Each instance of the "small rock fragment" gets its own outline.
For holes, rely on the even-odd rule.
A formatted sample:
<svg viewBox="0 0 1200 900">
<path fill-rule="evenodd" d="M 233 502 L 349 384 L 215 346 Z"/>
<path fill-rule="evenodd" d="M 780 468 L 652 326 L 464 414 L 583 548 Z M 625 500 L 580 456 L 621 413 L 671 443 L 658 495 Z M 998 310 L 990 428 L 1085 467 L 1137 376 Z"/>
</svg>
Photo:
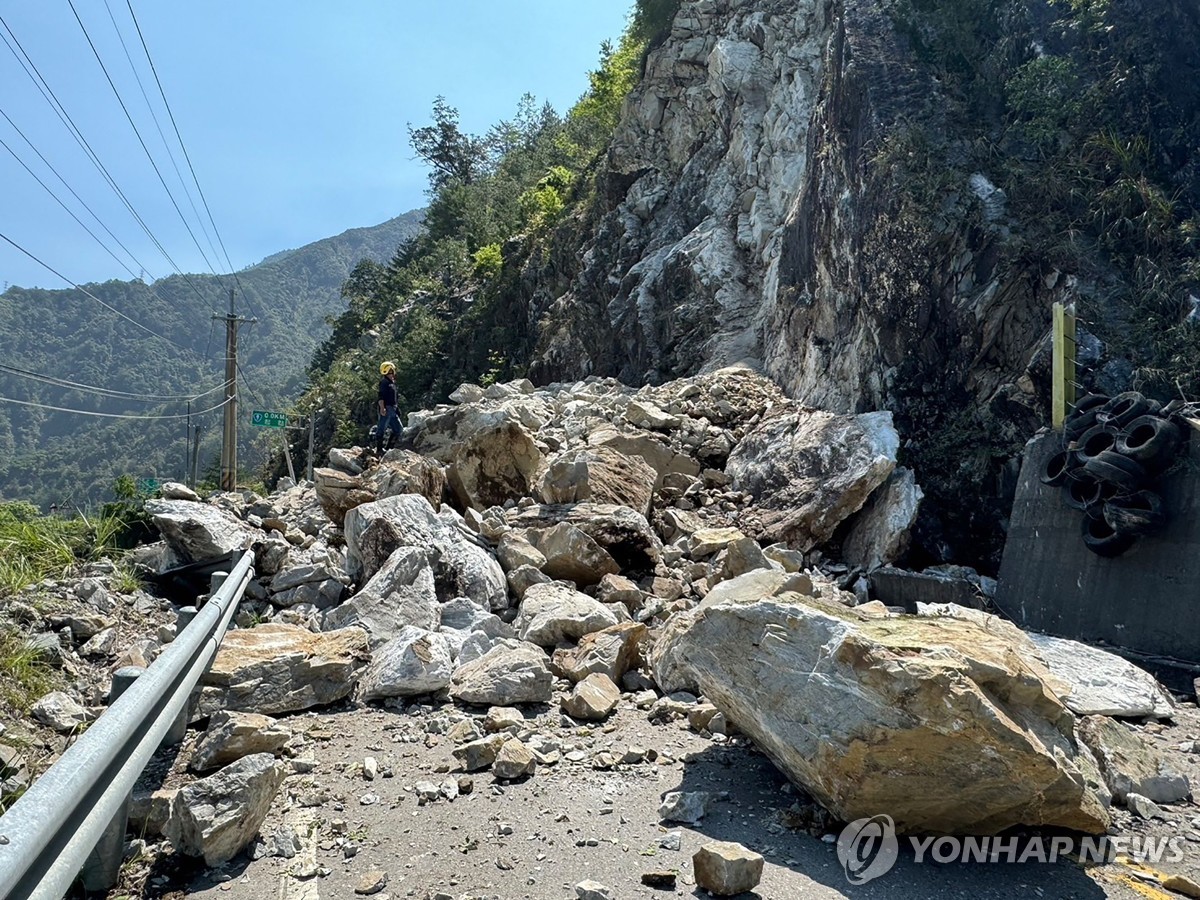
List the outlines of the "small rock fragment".
<svg viewBox="0 0 1200 900">
<path fill-rule="evenodd" d="M 753 889 L 761 880 L 765 858 L 737 843 L 717 841 L 706 844 L 693 856 L 694 872 L 697 886 L 716 896 L 732 896 Z"/>
<path fill-rule="evenodd" d="M 386 885 L 388 881 L 388 877 L 387 873 L 381 870 L 372 870 L 365 873 L 361 878 L 355 888 L 355 893 L 359 895 L 372 895 L 380 892 Z"/>
<path fill-rule="evenodd" d="M 579 883 L 574 887 L 579 900 L 613 900 L 614 896 L 612 889 L 601 883 L 591 880 L 586 880 Z"/>
</svg>

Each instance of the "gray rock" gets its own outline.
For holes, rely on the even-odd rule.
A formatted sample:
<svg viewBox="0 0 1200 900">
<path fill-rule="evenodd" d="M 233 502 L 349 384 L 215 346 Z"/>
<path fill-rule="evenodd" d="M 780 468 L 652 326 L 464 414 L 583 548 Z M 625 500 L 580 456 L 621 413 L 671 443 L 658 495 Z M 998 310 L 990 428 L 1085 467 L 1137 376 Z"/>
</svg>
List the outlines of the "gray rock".
<svg viewBox="0 0 1200 900">
<path fill-rule="evenodd" d="M 644 516 L 628 507 L 586 502 L 571 504 L 537 504 L 521 509 L 511 510 L 505 514 L 506 523 L 513 528 L 524 529 L 548 528 L 564 522 L 578 527 L 610 555 L 622 568 L 635 571 L 652 570 L 662 555 L 662 544 Z"/>
<path fill-rule="evenodd" d="M 492 638 L 514 637 L 513 629 L 496 616 L 483 610 L 467 598 L 458 598 L 441 605 L 439 609 L 439 623 L 441 628 L 470 632 L 480 632 Z"/>
<path fill-rule="evenodd" d="M 615 894 L 611 888 L 599 882 L 589 879 L 576 884 L 575 889 L 578 900 L 615 900 Z"/>
<path fill-rule="evenodd" d="M 615 682 L 620 682 L 627 671 L 639 663 L 641 646 L 649 634 L 647 627 L 640 623 L 624 622 L 584 636 L 575 648 L 555 650 L 552 659 L 552 668 L 558 673 L 574 682 L 579 682 L 591 674 L 602 673 Z"/>
<path fill-rule="evenodd" d="M 492 773 L 499 780 L 513 780 L 531 775 L 536 771 L 537 763 L 532 751 L 518 739 L 510 738 L 502 744 L 492 765 Z"/>
<path fill-rule="evenodd" d="M 393 639 L 409 625 L 431 631 L 438 627 L 439 607 L 433 569 L 429 553 L 416 547 L 406 546 L 396 550 L 352 599 L 325 613 L 322 627 L 327 630 L 359 625 L 369 632 L 373 648 Z"/>
<path fill-rule="evenodd" d="M 226 765 L 243 757 L 260 753 L 276 753 L 293 737 L 290 727 L 268 716 L 242 712 L 220 711 L 212 715 L 207 729 L 197 745 L 189 762 L 189 768 L 197 772 L 203 772 Z"/>
<path fill-rule="evenodd" d="M 171 802 L 170 815 L 162 830 L 177 851 L 192 856 L 202 856 L 208 866 L 215 866 L 230 860 L 248 844 L 257 833 L 285 776 L 285 767 L 268 753 L 244 757 L 212 775 L 181 788 Z"/>
<path fill-rule="evenodd" d="M 791 593 L 750 602 L 730 601 L 675 615 L 659 638 L 655 659 L 663 652 L 692 674 L 703 695 L 761 747 L 784 772 L 845 822 L 887 807 L 899 831 L 989 834 L 1017 825 L 1058 826 L 1101 834 L 1110 822 L 1101 794 L 1088 785 L 1101 777 L 1090 754 L 1078 750 L 1072 716 L 1052 692 L 1050 672 L 1012 651 L 1026 641 L 1019 629 L 996 621 L 987 628 L 953 618 L 872 618 L 841 606 Z M 863 734 L 871 734 L 871 766 L 864 770 L 858 755 Z"/>
<path fill-rule="evenodd" d="M 659 473 L 639 456 L 623 454 L 611 447 L 598 446 L 572 449 L 559 454 L 549 461 L 540 483 L 539 498 L 545 503 L 570 503 L 586 501 L 629 507 L 645 516 L 649 516 L 651 501 Z"/>
<path fill-rule="evenodd" d="M 737 843 L 716 841 L 705 844 L 693 855 L 693 867 L 697 887 L 707 891 L 714 896 L 732 896 L 754 889 L 762 878 L 765 858 Z"/>
<path fill-rule="evenodd" d="M 863 508 L 856 516 L 842 545 L 844 560 L 851 565 L 873 570 L 896 561 L 908 550 L 910 530 L 915 523 L 924 494 L 916 482 L 914 472 L 905 468 L 897 468 L 883 485 L 874 491 Z"/>
<path fill-rule="evenodd" d="M 537 584 L 548 584 L 553 581 L 548 575 L 530 565 L 524 565 L 508 573 L 507 580 L 509 587 L 518 600 L 522 599 L 530 587 Z"/>
<path fill-rule="evenodd" d="M 563 710 L 574 719 L 585 721 L 602 721 L 608 717 L 620 701 L 620 690 L 607 675 L 598 673 L 589 675 L 577 684 L 568 696 L 564 697 L 562 704 Z"/>
<path fill-rule="evenodd" d="M 572 581 L 581 586 L 596 584 L 605 574 L 617 574 L 620 568 L 612 556 L 580 528 L 565 522 L 548 528 L 532 530 L 527 533 L 529 541 L 544 558 L 540 569 L 551 578 Z"/>
<path fill-rule="evenodd" d="M 30 711 L 35 720 L 61 734 L 66 734 L 76 731 L 91 720 L 91 716 L 86 709 L 64 692 L 55 691 L 45 695 L 34 703 Z"/>
<path fill-rule="evenodd" d="M 434 509 L 440 506 L 446 486 L 446 478 L 441 466 L 434 461 L 408 450 L 393 449 L 386 453 L 380 463 L 367 474 L 365 480 L 379 499 L 406 494 L 417 494 L 424 497 Z"/>
<path fill-rule="evenodd" d="M 505 706 L 526 703 L 544 703 L 552 699 L 553 679 L 545 652 L 534 645 L 504 639 L 481 657 L 461 666 L 454 672 L 451 685 L 451 696 L 465 703 L 492 706 Z"/>
<path fill-rule="evenodd" d="M 185 501 L 198 503 L 202 500 L 197 493 L 185 485 L 175 482 L 168 481 L 163 483 L 160 487 L 160 493 L 163 499 Z"/>
<path fill-rule="evenodd" d="M 368 636 L 360 628 L 346 628 L 319 634 L 291 625 L 269 623 L 228 632 L 211 667 L 201 680 L 203 688 L 194 714 L 199 718 L 221 709 L 276 714 L 329 704 L 350 694 L 369 657 Z"/>
<path fill-rule="evenodd" d="M 1143 716 L 1170 717 L 1174 711 L 1174 702 L 1151 675 L 1127 660 L 1106 651 L 1068 639 L 1030 633 L 1027 638 L 1037 647 L 1037 655 L 1055 677 L 1069 684 L 1069 692 L 1064 697 L 1065 704 L 1080 716 L 1098 715 L 1134 718 Z"/>
<path fill-rule="evenodd" d="M 349 569 L 352 575 L 361 575 L 364 569 L 363 535 L 375 521 L 394 543 L 380 561 L 387 558 L 396 548 L 405 546 L 425 549 L 436 566 L 435 578 L 440 599 L 467 596 L 485 609 L 502 610 L 508 607 L 507 584 L 501 567 L 492 555 L 469 539 L 465 533 L 438 516 L 423 496 L 406 494 L 358 506 L 347 514 L 345 524 Z"/>
<path fill-rule="evenodd" d="M 553 647 L 565 641 L 575 641 L 590 633 L 618 624 L 617 618 L 607 606 L 565 585 L 552 583 L 531 586 L 523 597 L 515 626 L 520 639 L 545 647 Z"/>
<path fill-rule="evenodd" d="M 676 791 L 667 793 L 659 809 L 659 818 L 664 821 L 692 825 L 699 823 L 707 813 L 709 808 L 716 799 L 715 795 L 709 792 L 680 792 Z"/>
<path fill-rule="evenodd" d="M 743 439 L 731 453 L 726 468 L 736 487 L 754 496 L 754 506 L 740 517 L 743 526 L 759 539 L 784 542 L 804 551 L 828 540 L 840 524 L 864 505 L 871 493 L 892 475 L 900 442 L 889 411 L 846 416 L 814 410 L 791 409 L 769 416 Z"/>
<path fill-rule="evenodd" d="M 1121 803 L 1129 794 L 1137 794 L 1157 803 L 1177 803 L 1190 796 L 1190 784 L 1185 774 L 1172 767 L 1161 753 L 1120 722 L 1104 716 L 1086 716 L 1077 724 L 1077 734 L 1095 755 L 1107 785 L 1116 801 Z"/>
<path fill-rule="evenodd" d="M 495 761 L 500 750 L 511 736 L 500 733 L 494 733 L 484 738 L 469 742 L 453 749 L 452 754 L 468 773 L 490 768 Z"/>
<path fill-rule="evenodd" d="M 373 652 L 372 661 L 360 678 L 359 697 L 366 700 L 423 695 L 440 690 L 449 684 L 454 669 L 449 642 L 445 636 L 412 626 L 405 626 L 398 635 Z"/>
<path fill-rule="evenodd" d="M 538 550 L 521 534 L 515 531 L 510 531 L 501 537 L 496 549 L 497 557 L 503 569 L 507 573 L 524 566 L 531 566 L 540 570 L 546 563 L 546 557 Z"/>
<path fill-rule="evenodd" d="M 1130 793 L 1125 798 L 1126 806 L 1136 817 L 1147 820 L 1156 819 L 1167 820 L 1167 816 L 1160 807 L 1148 798 L 1135 793 Z"/>
<path fill-rule="evenodd" d="M 536 477 L 543 464 L 542 454 L 527 430 L 517 421 L 506 419 L 489 426 L 479 428 L 469 437 L 456 447 L 448 474 L 448 482 L 462 506 L 481 510 L 529 495 L 532 491 Z"/>
<path fill-rule="evenodd" d="M 181 500 L 150 500 L 145 503 L 145 509 L 159 529 L 175 557 L 182 563 L 188 563 L 212 560 L 249 547 L 253 540 L 253 533 L 236 518 L 214 506 Z"/>
</svg>

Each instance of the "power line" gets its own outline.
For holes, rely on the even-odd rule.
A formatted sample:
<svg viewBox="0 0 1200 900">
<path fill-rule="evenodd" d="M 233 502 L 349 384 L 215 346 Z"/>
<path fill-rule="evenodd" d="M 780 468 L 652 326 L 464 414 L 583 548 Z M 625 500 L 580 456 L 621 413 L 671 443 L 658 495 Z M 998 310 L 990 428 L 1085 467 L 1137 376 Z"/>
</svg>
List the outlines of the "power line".
<svg viewBox="0 0 1200 900">
<path fill-rule="evenodd" d="M 233 265 L 198 178 L 165 92 L 130 0 L 125 0 L 148 63 L 191 175 L 227 265 L 233 277 L 238 289 L 251 307 L 251 314 L 255 315 L 252 303 L 243 290 L 236 270 Z"/>
<path fill-rule="evenodd" d="M 176 273 L 181 276 L 207 306 L 208 301 L 188 276 L 180 268 L 138 213 L 73 121 L 63 105 L 4 19 L 0 15 L 0 25 L 8 35 L 0 34 L 1 39 L 76 142 L 124 205 L 127 210 Z"/>
<path fill-rule="evenodd" d="M 130 267 L 116 255 L 65 203 L 18 155 L 1 137 L 0 144 L 31 176 L 114 260 L 130 274 L 131 278 L 137 277 Z"/>
<path fill-rule="evenodd" d="M 143 271 L 149 274 L 149 270 L 108 227 L 66 180 L 8 115 L 0 108 L 0 117 L 4 118 L 29 147 L 50 170 L 100 226 Z M 131 270 L 121 262 L 123 267 L 132 274 Z"/>
<path fill-rule="evenodd" d="M 78 383 L 0 363 L 0 372 L 60 387 L 79 390 L 115 399 L 126 399 L 147 402 L 192 402 L 208 395 L 224 389 L 224 383 L 197 395 L 154 395 L 129 392 Z"/>
<path fill-rule="evenodd" d="M 1 232 L 0 238 L 34 261 L 84 294 L 118 316 L 151 335 L 194 355 L 198 355 L 195 350 L 177 342 L 151 329 L 102 300 L 64 275 Z"/>
<path fill-rule="evenodd" d="M 37 408 L 46 410 L 95 417 L 128 420 L 179 420 L 208 413 L 222 408 L 232 400 L 227 399 L 216 405 L 203 410 L 181 414 L 159 415 L 143 415 L 104 413 L 82 410 L 75 408 L 66 408 L 0 396 L 0 401 L 23 406 Z"/>
<path fill-rule="evenodd" d="M 207 244 L 216 258 L 216 248 L 201 216 L 186 182 L 183 177 L 174 154 L 165 135 L 142 80 L 108 0 L 103 1 L 110 20 L 116 33 L 122 49 L 158 134 L 185 195 L 206 239 Z"/>
<path fill-rule="evenodd" d="M 200 244 L 169 187 L 129 111 L 76 9 L 73 0 L 66 0 L 82 30 L 86 40 L 145 154 L 185 228 L 209 269 L 216 275 L 216 271 Z"/>
</svg>

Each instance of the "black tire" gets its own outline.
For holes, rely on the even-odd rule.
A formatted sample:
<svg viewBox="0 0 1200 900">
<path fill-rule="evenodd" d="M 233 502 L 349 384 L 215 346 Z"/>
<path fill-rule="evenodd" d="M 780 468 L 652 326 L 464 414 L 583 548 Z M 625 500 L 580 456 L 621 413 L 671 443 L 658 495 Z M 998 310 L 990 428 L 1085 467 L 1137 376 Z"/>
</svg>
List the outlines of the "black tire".
<svg viewBox="0 0 1200 900">
<path fill-rule="evenodd" d="M 1045 465 L 1040 479 L 1043 484 L 1054 487 L 1061 486 L 1066 483 L 1071 472 L 1078 468 L 1079 464 L 1072 451 L 1061 451 L 1052 456 Z"/>
<path fill-rule="evenodd" d="M 1096 425 L 1099 409 L 1091 409 L 1065 421 L 1063 428 L 1064 437 L 1069 441 L 1074 441 L 1085 432 Z"/>
<path fill-rule="evenodd" d="M 1085 473 L 1079 477 L 1069 478 L 1063 487 L 1064 501 L 1069 507 L 1084 511 L 1103 503 L 1102 495 L 1103 483 Z"/>
<path fill-rule="evenodd" d="M 1135 390 L 1116 395 L 1103 407 L 1097 412 L 1097 422 L 1121 428 L 1135 419 L 1145 415 L 1157 413 L 1161 406 L 1157 402 L 1146 398 Z"/>
<path fill-rule="evenodd" d="M 1085 463 L 1084 470 L 1096 480 L 1114 485 L 1124 491 L 1130 492 L 1138 490 L 1146 480 L 1146 471 L 1137 461 L 1129 459 L 1113 451 L 1103 451 Z"/>
<path fill-rule="evenodd" d="M 1101 452 L 1114 450 L 1121 433 L 1118 430 L 1107 425 L 1096 425 L 1086 431 L 1075 440 L 1075 451 L 1080 464 L 1085 464 L 1088 460 L 1097 457 Z"/>
<path fill-rule="evenodd" d="M 1135 536 L 1149 533 L 1161 527 L 1166 521 L 1166 515 L 1161 497 L 1156 493 L 1149 491 L 1140 491 L 1132 494 L 1122 495 L 1109 500 L 1104 505 L 1104 519 L 1113 530 L 1120 534 Z"/>
<path fill-rule="evenodd" d="M 1144 468 L 1153 471 L 1161 471 L 1171 464 L 1183 437 L 1179 428 L 1170 422 L 1157 416 L 1147 415 L 1131 421 L 1119 438 L 1116 447 L 1117 452 L 1142 464 Z"/>
<path fill-rule="evenodd" d="M 1135 543 L 1135 537 L 1131 535 L 1118 533 L 1103 519 L 1084 517 L 1082 525 L 1082 533 L 1085 546 L 1094 553 L 1105 558 L 1114 558 L 1126 552 Z"/>
<path fill-rule="evenodd" d="M 1111 399 L 1109 395 L 1097 393 L 1089 393 L 1080 398 L 1074 405 L 1071 413 L 1067 418 L 1067 422 L 1071 421 L 1082 414 L 1090 410 L 1095 410 L 1100 408 L 1107 404 Z"/>
</svg>

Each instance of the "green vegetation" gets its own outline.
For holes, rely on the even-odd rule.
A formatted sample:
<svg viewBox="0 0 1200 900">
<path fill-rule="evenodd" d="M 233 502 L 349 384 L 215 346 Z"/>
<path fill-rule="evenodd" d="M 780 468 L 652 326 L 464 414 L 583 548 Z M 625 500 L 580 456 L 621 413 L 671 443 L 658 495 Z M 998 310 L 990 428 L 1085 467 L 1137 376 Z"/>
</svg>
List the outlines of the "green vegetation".
<svg viewBox="0 0 1200 900">
<path fill-rule="evenodd" d="M 584 230 L 595 199 L 597 162 L 616 128 L 624 100 L 637 81 L 647 48 L 662 37 L 678 6 L 678 0 L 638 0 L 625 35 L 615 44 L 604 42 L 586 94 L 563 116 L 530 95 L 522 97 L 512 118 L 499 122 L 481 136 L 463 133 L 457 110 L 443 97 L 433 101 L 430 124 L 409 128 L 412 147 L 429 168 L 429 198 L 424 231 L 406 244 L 386 266 L 362 262 L 341 288 L 348 309 L 332 323 L 332 333 L 313 356 L 309 389 L 299 405 L 302 410 L 324 409 L 328 426 L 320 436 L 322 442 L 362 442 L 375 417 L 379 361 L 395 359 L 401 413 L 440 401 L 462 381 L 501 380 L 519 377 L 532 349 L 533 329 L 527 321 L 519 271 L 527 262 Z M 377 332 L 364 344 L 365 332 Z"/>
<path fill-rule="evenodd" d="M 11 288 L 0 296 L 0 359 L 7 364 L 81 384 L 154 395 L 193 395 L 222 382 L 223 328 L 211 315 L 227 310 L 232 279 L 193 275 L 164 278 L 151 287 L 138 282 L 113 281 L 85 287 L 99 298 L 188 349 L 163 342 L 110 313 L 78 291 Z M 119 421 L 83 415 L 87 412 L 158 415 L 187 413 L 186 404 L 130 402 L 0 374 L 0 395 L 73 410 L 65 413 L 0 403 L 0 499 L 27 499 L 43 509 L 85 507 L 111 499 L 110 487 L 118 476 L 129 472 L 135 479 L 182 480 L 186 457 L 186 420 Z M 359 229 L 275 256 L 239 273 L 238 311 L 259 320 L 241 331 L 241 369 L 251 389 L 242 394 L 241 468 L 247 476 L 278 446 L 279 434 L 249 427 L 249 414 L 254 408 L 286 409 L 303 388 L 304 363 L 329 330 L 327 318 L 345 309 L 338 288 L 363 257 L 385 260 L 420 227 L 421 213 L 411 213 L 374 228 Z M 201 427 L 201 472 L 219 452 L 220 411 L 193 417 Z M 194 401 L 193 412 L 221 403 L 219 392 Z"/>
<path fill-rule="evenodd" d="M 57 686 L 56 673 L 50 665 L 44 662 L 38 652 L 28 645 L 25 635 L 19 632 L 8 630 L 0 630 L 0 708 L 12 709 L 26 714 L 34 702 Z"/>
</svg>

